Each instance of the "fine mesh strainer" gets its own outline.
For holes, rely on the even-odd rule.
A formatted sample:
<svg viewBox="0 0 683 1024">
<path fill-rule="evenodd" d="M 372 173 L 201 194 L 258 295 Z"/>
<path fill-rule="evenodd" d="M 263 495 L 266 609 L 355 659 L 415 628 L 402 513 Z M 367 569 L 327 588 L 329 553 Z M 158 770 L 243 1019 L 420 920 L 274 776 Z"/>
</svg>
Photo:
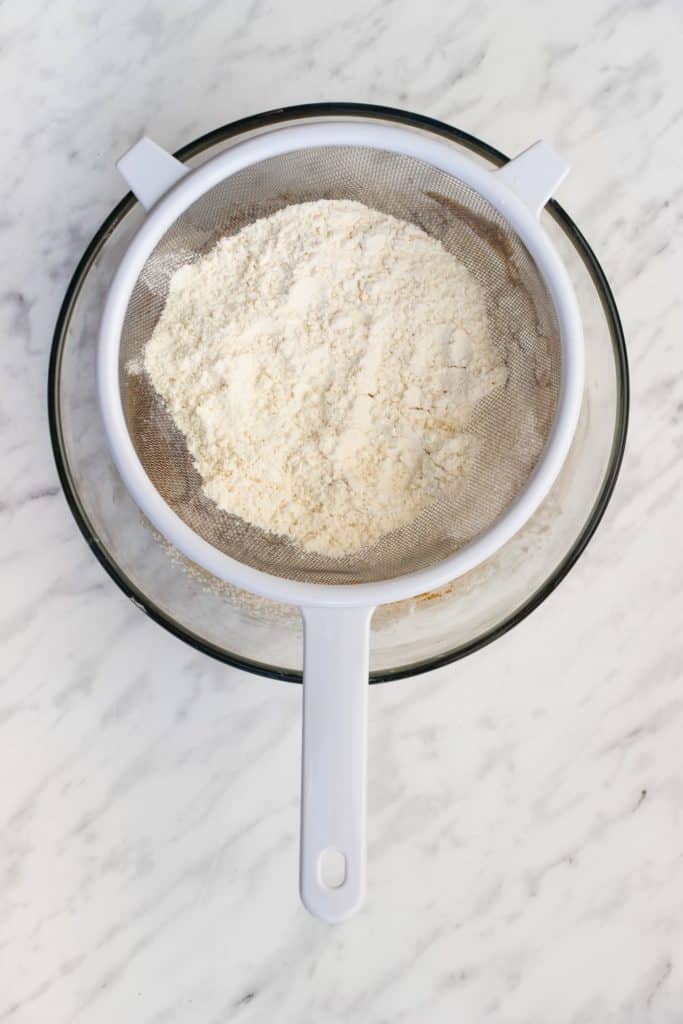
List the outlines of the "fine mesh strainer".
<svg viewBox="0 0 683 1024">
<path fill-rule="evenodd" d="M 567 454 L 575 428 L 583 390 L 582 334 L 578 308 L 567 274 L 538 222 L 538 213 L 568 169 L 549 147 L 540 142 L 496 172 L 484 169 L 442 142 L 393 126 L 330 121 L 285 128 L 245 141 L 191 172 L 148 139 L 140 140 L 118 166 L 149 214 L 125 256 L 111 286 L 102 319 L 98 353 L 99 396 L 107 435 L 124 482 L 144 513 L 179 551 L 221 579 L 269 598 L 300 606 L 304 623 L 304 719 L 300 895 L 310 911 L 330 921 L 344 919 L 361 904 L 365 885 L 365 752 L 369 624 L 374 607 L 440 587 L 489 557 L 521 527 L 545 497 Z M 211 249 L 219 238 L 287 205 L 321 198 L 354 199 L 420 226 L 464 262 L 483 288 L 494 345 L 507 370 L 506 383 L 477 404 L 469 426 L 474 454 L 466 479 L 410 523 L 356 554 L 337 559 L 312 554 L 221 511 L 205 496 L 183 439 L 144 373 L 132 373 L 161 313 L 173 271 Z"/>
</svg>

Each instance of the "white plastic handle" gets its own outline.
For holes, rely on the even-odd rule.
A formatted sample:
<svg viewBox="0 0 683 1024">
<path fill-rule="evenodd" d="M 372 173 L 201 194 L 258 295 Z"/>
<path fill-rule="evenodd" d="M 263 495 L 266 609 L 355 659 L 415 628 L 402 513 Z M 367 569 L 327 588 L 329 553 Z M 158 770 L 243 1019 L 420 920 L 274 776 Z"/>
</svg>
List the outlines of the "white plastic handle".
<svg viewBox="0 0 683 1024">
<path fill-rule="evenodd" d="M 300 860 L 300 893 L 303 904 L 313 915 L 332 923 L 343 920 L 360 908 L 365 894 L 367 715 L 368 689 L 369 628 L 374 608 L 342 607 L 311 607 L 302 609 L 304 633 L 303 731 Z"/>
<path fill-rule="evenodd" d="M 570 166 L 543 140 L 537 142 L 500 168 L 493 172 L 511 188 L 526 204 L 536 217 L 540 216 L 542 209 L 569 172 Z"/>
<path fill-rule="evenodd" d="M 188 168 L 156 143 L 144 136 L 121 157 L 116 166 L 133 193 L 145 209 L 149 210 L 169 189 L 188 173 Z"/>
</svg>

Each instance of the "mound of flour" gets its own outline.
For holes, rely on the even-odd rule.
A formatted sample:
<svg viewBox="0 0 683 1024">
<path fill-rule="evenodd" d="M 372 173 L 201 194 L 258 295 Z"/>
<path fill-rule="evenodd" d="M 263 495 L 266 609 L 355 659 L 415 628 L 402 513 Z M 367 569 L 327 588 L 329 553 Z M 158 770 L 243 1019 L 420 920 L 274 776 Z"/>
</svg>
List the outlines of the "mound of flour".
<svg viewBox="0 0 683 1024">
<path fill-rule="evenodd" d="M 418 227 L 350 201 L 322 200 L 288 207 L 220 241 L 210 253 L 173 274 L 165 307 L 144 352 L 144 368 L 185 437 L 206 494 L 221 508 L 273 533 L 284 535 L 307 551 L 333 556 L 350 554 L 411 521 L 421 510 L 455 487 L 467 468 L 470 440 L 465 432 L 474 402 L 505 382 L 506 373 L 491 344 L 483 294 L 467 268 Z"/>
</svg>

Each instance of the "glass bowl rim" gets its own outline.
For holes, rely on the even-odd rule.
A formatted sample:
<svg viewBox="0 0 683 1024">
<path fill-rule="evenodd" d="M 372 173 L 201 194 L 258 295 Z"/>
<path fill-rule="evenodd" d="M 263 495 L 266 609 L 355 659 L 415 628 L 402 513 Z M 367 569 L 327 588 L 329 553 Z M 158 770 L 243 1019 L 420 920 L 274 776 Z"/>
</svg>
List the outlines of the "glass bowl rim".
<svg viewBox="0 0 683 1024">
<path fill-rule="evenodd" d="M 51 443 L 61 485 L 74 519 L 98 561 L 127 597 L 157 623 L 194 648 L 222 662 L 252 673 L 284 681 L 301 682 L 303 674 L 241 657 L 211 643 L 181 625 L 158 606 L 129 579 L 99 539 L 80 500 L 70 469 L 61 426 L 59 386 L 62 358 L 71 318 L 83 285 L 94 262 L 110 235 L 135 205 L 136 199 L 129 192 L 104 219 L 82 256 L 69 283 L 56 322 L 51 349 L 48 376 L 48 414 Z M 569 215 L 554 199 L 545 208 L 570 240 L 589 273 L 602 304 L 614 349 L 617 377 L 617 414 L 610 456 L 599 493 L 579 535 L 550 575 L 521 605 L 494 626 L 461 645 L 435 657 L 387 671 L 370 673 L 370 683 L 386 682 L 424 673 L 456 661 L 491 643 L 523 620 L 549 596 L 579 559 L 597 529 L 611 498 L 622 462 L 627 432 L 629 408 L 629 374 L 625 339 L 616 303 L 604 272 L 587 240 Z M 357 117 L 393 122 L 429 131 L 455 142 L 498 166 L 506 162 L 508 157 L 477 137 L 434 119 L 399 109 L 368 104 L 327 102 L 285 107 L 242 118 L 212 130 L 179 149 L 174 155 L 184 162 L 217 144 L 244 133 L 298 119 L 324 117 Z"/>
</svg>

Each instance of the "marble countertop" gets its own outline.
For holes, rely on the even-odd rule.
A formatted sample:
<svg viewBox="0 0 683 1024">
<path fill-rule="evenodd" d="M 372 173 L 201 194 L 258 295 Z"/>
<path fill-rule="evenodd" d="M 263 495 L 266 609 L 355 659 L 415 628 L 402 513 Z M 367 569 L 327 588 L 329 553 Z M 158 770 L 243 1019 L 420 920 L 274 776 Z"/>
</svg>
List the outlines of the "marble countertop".
<svg viewBox="0 0 683 1024">
<path fill-rule="evenodd" d="M 116 4 L 44 1 L 0 8 L 3 114 L 0 306 L 2 379 L 0 790 L 0 1021 L 14 1024 L 224 1022 L 501 1022 L 505 1024 L 673 1024 L 683 1013 L 683 735 L 680 506 L 683 430 L 680 273 L 683 250 L 683 76 L 680 56 L 683 10 L 677 1 L 496 4 L 441 0 L 330 3 L 196 0 L 179 5 L 123 0 Z M 260 110 L 319 99 L 357 100 L 399 106 L 444 119 L 512 153 L 543 135 L 575 168 L 558 195 L 592 242 L 614 287 L 629 343 L 633 391 L 631 434 L 622 476 L 603 524 L 577 567 L 539 610 L 499 641 L 465 661 L 421 677 L 374 688 L 370 699 L 369 896 L 364 912 L 337 928 L 312 920 L 299 905 L 296 887 L 300 689 L 233 671 L 191 650 L 143 616 L 115 587 L 84 545 L 60 491 L 48 439 L 45 393 L 51 333 L 64 290 L 83 249 L 123 189 L 113 161 L 145 131 L 171 150 L 216 126 Z"/>
</svg>

